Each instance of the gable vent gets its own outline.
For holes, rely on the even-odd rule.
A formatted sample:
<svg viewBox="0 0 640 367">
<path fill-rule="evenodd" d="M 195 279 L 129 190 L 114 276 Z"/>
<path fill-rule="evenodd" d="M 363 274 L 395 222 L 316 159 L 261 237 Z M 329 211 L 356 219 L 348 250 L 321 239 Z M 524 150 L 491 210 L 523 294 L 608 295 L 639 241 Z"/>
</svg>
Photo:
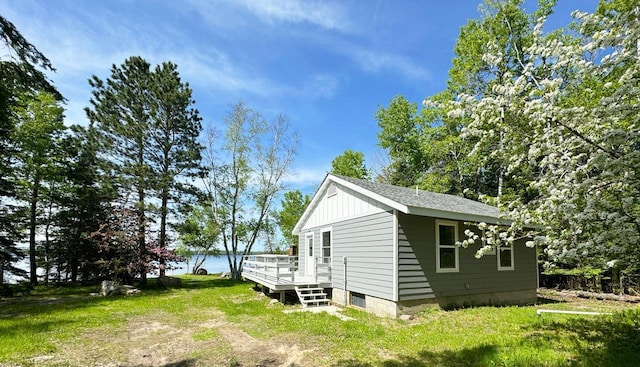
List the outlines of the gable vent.
<svg viewBox="0 0 640 367">
<path fill-rule="evenodd" d="M 335 185 L 333 183 L 328 186 L 326 195 L 329 197 L 333 196 L 337 194 L 337 189 Z"/>
</svg>

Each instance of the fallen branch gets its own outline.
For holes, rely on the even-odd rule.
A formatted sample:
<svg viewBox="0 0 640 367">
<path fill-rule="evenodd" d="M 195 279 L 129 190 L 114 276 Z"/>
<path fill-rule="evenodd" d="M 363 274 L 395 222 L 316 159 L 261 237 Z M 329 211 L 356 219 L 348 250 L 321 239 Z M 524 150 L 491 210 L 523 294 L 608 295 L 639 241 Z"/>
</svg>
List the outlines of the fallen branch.
<svg viewBox="0 0 640 367">
<path fill-rule="evenodd" d="M 561 290 L 556 292 L 560 295 L 566 296 L 570 296 L 582 298 L 602 300 L 609 300 L 622 302 L 635 303 L 640 303 L 640 297 L 628 295 L 620 295 L 609 293 L 600 293 L 584 291 L 570 290 Z M 551 289 L 547 291 L 552 291 Z"/>
</svg>

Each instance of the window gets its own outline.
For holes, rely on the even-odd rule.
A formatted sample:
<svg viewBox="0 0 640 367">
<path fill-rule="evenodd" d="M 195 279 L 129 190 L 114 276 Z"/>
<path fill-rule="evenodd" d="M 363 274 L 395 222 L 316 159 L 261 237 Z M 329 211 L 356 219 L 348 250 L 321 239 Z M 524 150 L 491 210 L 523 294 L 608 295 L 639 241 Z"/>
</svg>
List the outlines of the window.
<svg viewBox="0 0 640 367">
<path fill-rule="evenodd" d="M 459 272 L 459 249 L 456 245 L 457 239 L 457 222 L 440 221 L 436 221 L 436 245 L 437 249 L 436 256 L 436 272 Z"/>
<path fill-rule="evenodd" d="M 321 242 L 322 240 L 321 246 L 322 244 L 322 262 L 325 263 L 329 262 L 331 257 L 331 230 L 326 230 L 322 232 Z"/>
<path fill-rule="evenodd" d="M 513 245 L 505 246 L 498 247 L 497 252 L 498 270 L 501 271 L 510 270 L 514 270 Z"/>
<path fill-rule="evenodd" d="M 364 294 L 357 293 L 355 292 L 351 292 L 351 305 L 358 306 L 356 307 L 366 308 L 366 298 Z"/>
<path fill-rule="evenodd" d="M 314 256 L 313 255 L 313 233 L 306 234 L 307 249 L 308 247 L 307 255 L 310 257 Z"/>
</svg>

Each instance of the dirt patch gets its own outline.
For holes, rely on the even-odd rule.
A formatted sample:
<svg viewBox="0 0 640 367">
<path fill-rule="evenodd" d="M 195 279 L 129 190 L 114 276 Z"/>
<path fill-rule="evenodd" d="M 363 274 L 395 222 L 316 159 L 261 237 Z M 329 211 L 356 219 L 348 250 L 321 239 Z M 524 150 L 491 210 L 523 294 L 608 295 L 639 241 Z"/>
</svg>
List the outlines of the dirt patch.
<svg viewBox="0 0 640 367">
<path fill-rule="evenodd" d="M 84 333 L 72 341 L 65 341 L 57 354 L 38 356 L 30 362 L 38 366 L 56 366 L 137 367 L 157 366 L 168 367 L 223 366 L 236 367 L 298 367 L 313 366 L 306 357 L 310 351 L 302 349 L 297 345 L 281 340 L 262 340 L 254 338 L 236 326 L 224 320 L 223 316 L 213 312 L 210 319 L 204 322 L 177 324 L 164 315 L 129 320 L 125 326 L 111 330 L 101 329 Z"/>
</svg>

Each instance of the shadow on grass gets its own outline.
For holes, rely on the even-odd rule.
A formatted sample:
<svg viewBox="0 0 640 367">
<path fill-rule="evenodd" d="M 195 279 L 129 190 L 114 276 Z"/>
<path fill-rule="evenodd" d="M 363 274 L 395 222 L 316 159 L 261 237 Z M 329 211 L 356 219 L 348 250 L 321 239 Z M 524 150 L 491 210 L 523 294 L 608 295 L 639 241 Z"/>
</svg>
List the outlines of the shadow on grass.
<svg viewBox="0 0 640 367">
<path fill-rule="evenodd" d="M 488 365 L 488 363 L 482 363 L 482 361 L 494 360 L 498 358 L 497 347 L 490 345 L 484 345 L 476 347 L 463 349 L 458 351 L 453 351 L 449 350 L 437 352 L 426 350 L 420 351 L 417 356 L 401 356 L 397 359 L 389 360 L 374 364 L 364 363 L 354 360 L 346 360 L 340 361 L 333 365 L 335 367 L 428 367 L 432 366 L 453 367 Z"/>
<path fill-rule="evenodd" d="M 180 277 L 182 281 L 182 285 L 178 288 L 187 289 L 200 289 L 215 288 L 232 287 L 241 284 L 252 284 L 240 280 L 236 280 L 225 278 L 221 278 L 217 275 L 193 276 L 195 275 Z M 155 280 L 153 280 L 154 284 L 155 286 Z"/>
<path fill-rule="evenodd" d="M 192 367 L 197 365 L 197 361 L 193 359 L 185 359 L 187 360 L 183 360 L 166 364 L 158 366 L 159 367 Z M 138 367 L 145 367 L 145 365 L 138 365 L 140 366 L 135 366 Z"/>
<path fill-rule="evenodd" d="M 550 298 L 542 297 L 538 296 L 537 298 L 536 305 L 550 304 L 554 304 L 567 303 L 567 301 L 562 300 L 558 300 Z"/>
<path fill-rule="evenodd" d="M 0 319 L 25 318 L 35 315 L 74 310 L 92 306 L 99 303 L 123 299 L 136 298 L 160 297 L 174 290 L 194 290 L 214 288 L 224 288 L 236 286 L 243 283 L 242 281 L 223 279 L 216 276 L 203 276 L 199 277 L 183 277 L 181 286 L 166 288 L 158 284 L 154 278 L 150 278 L 147 284 L 136 286 L 143 292 L 127 296 L 123 295 L 107 297 L 92 295 L 100 291 L 100 282 L 93 285 L 71 286 L 40 287 L 31 295 L 0 299 Z"/>
<path fill-rule="evenodd" d="M 637 366 L 640 360 L 640 309 L 625 311 L 608 316 L 601 316 L 590 318 L 580 316 L 553 320 L 545 320 L 535 325 L 536 329 L 525 342 L 547 346 L 552 345 L 569 345 L 576 357 L 571 365 L 593 367 L 618 366 Z"/>
</svg>

